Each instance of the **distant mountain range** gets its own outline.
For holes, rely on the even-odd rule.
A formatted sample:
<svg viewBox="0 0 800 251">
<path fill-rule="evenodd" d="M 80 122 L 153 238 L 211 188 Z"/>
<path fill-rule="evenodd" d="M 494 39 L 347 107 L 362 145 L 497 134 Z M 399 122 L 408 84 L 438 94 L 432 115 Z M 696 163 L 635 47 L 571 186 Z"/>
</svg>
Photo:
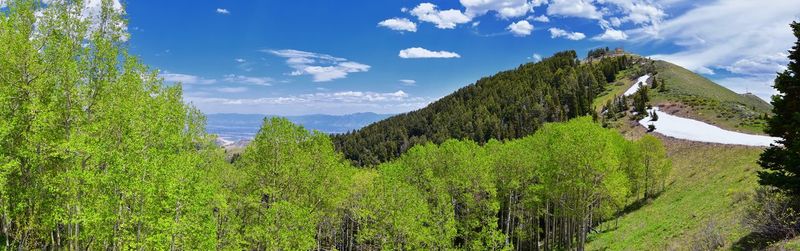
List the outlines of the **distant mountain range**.
<svg viewBox="0 0 800 251">
<path fill-rule="evenodd" d="M 222 145 L 231 144 L 239 141 L 252 139 L 261 127 L 262 122 L 265 117 L 277 117 L 274 115 L 250 114 L 220 113 L 220 114 L 207 114 L 207 132 L 213 134 L 217 134 L 221 140 Z M 331 134 L 336 133 L 343 133 L 359 129 L 372 123 L 393 116 L 389 114 L 363 113 L 355 113 L 344 115 L 325 115 L 321 114 L 294 116 L 276 116 L 288 118 L 293 123 L 302 125 L 310 130 L 317 130 L 322 132 Z"/>
</svg>

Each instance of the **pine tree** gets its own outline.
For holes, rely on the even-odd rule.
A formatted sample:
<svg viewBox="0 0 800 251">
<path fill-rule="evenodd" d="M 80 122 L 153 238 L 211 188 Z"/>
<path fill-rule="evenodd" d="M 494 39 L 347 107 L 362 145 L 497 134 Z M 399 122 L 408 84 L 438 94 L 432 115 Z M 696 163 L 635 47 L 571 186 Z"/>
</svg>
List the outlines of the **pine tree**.
<svg viewBox="0 0 800 251">
<path fill-rule="evenodd" d="M 772 97 L 773 115 L 767 122 L 767 127 L 766 131 L 769 135 L 782 138 L 778 145 L 771 145 L 761 156 L 759 163 L 766 170 L 759 172 L 759 183 L 776 187 L 791 195 L 796 196 L 800 195 L 800 23 L 794 21 L 791 25 L 794 34 L 798 40 L 790 51 L 788 68 L 777 76 L 774 87 L 779 91 L 778 95 Z"/>
</svg>

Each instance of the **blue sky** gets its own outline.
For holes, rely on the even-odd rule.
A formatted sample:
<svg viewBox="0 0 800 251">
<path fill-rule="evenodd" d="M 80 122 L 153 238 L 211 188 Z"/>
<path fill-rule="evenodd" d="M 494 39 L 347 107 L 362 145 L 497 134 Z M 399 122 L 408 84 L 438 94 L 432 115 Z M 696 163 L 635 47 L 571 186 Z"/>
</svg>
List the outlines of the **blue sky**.
<svg viewBox="0 0 800 251">
<path fill-rule="evenodd" d="M 800 17 L 800 4 L 793 0 L 761 2 L 748 0 L 702 1 L 680 0 L 531 0 L 389 1 L 360 0 L 346 1 L 187 1 L 123 1 L 127 13 L 130 51 L 161 72 L 166 82 L 183 82 L 186 100 L 207 113 L 251 113 L 285 115 L 318 114 L 342 114 L 358 112 L 397 113 L 417 109 L 478 79 L 563 50 L 575 49 L 582 57 L 590 49 L 603 46 L 620 47 L 638 54 L 666 59 L 703 74 L 738 92 L 750 91 L 765 98 L 774 92 L 769 86 L 774 73 L 786 65 L 786 52 L 794 40 L 787 25 Z"/>
</svg>

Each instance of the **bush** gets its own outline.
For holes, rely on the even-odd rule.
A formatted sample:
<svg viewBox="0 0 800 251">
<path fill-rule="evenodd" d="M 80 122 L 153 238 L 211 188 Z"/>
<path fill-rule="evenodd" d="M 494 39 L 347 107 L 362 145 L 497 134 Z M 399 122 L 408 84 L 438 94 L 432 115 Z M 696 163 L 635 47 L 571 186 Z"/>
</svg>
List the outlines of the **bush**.
<svg viewBox="0 0 800 251">
<path fill-rule="evenodd" d="M 754 235 L 766 240 L 775 240 L 791 238 L 796 236 L 800 230 L 800 214 L 798 211 L 800 204 L 797 199 L 788 196 L 778 191 L 776 188 L 764 186 L 757 189 L 754 198 L 754 202 L 748 207 L 746 215 L 743 221 L 744 225 L 751 229 Z"/>
<path fill-rule="evenodd" d="M 706 225 L 700 232 L 696 233 L 692 241 L 691 250 L 700 251 L 713 250 L 717 250 L 725 245 L 725 238 L 718 229 L 716 221 L 710 220 Z"/>
</svg>

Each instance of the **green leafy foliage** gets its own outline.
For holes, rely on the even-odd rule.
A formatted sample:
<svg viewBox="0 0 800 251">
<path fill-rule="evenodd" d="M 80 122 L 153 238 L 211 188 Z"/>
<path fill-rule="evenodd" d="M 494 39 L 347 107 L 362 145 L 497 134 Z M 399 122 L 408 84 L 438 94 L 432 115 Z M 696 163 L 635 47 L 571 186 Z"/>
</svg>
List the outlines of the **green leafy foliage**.
<svg viewBox="0 0 800 251">
<path fill-rule="evenodd" d="M 422 109 L 393 117 L 376 123 L 356 131 L 334 136 L 335 147 L 358 166 L 376 165 L 397 157 L 415 145 L 430 142 L 440 144 L 449 139 L 469 139 L 482 145 L 491 139 L 513 139 L 526 136 L 534 132 L 545 122 L 562 121 L 594 113 L 591 105 L 595 97 L 605 89 L 608 82 L 614 81 L 617 72 L 628 67 L 632 60 L 627 56 L 612 57 L 590 63 L 579 63 L 575 51 L 564 51 L 556 54 L 540 62 L 521 65 L 516 69 L 499 73 L 493 76 L 478 80 L 475 84 L 464 87 Z"/>
<path fill-rule="evenodd" d="M 125 51 L 121 30 L 112 23 L 123 20 L 105 4 L 102 29 L 92 29 L 78 17 L 80 2 L 53 2 L 45 6 L 38 1 L 10 1 L 8 11 L 0 14 L 0 192 L 0 227 L 5 249 L 27 249 L 284 250 L 490 250 L 531 249 L 543 242 L 545 249 L 568 249 L 582 247 L 591 228 L 619 212 L 643 185 L 645 193 L 663 182 L 658 168 L 665 157 L 657 139 L 634 143 L 584 117 L 567 122 L 542 125 L 546 121 L 561 121 L 588 114 L 593 97 L 603 89 L 609 76 L 626 66 L 626 56 L 580 65 L 574 52 L 562 52 L 542 63 L 526 65 L 481 81 L 421 111 L 404 115 L 369 129 L 368 145 L 385 140 L 376 148 L 353 148 L 355 143 L 335 144 L 328 135 L 309 131 L 282 118 L 267 118 L 253 141 L 232 164 L 225 161 L 223 150 L 213 145 L 213 138 L 205 133 L 203 114 L 183 102 L 181 85 L 165 85 L 159 76 Z M 371 169 L 357 169 L 346 159 L 347 149 L 353 149 L 361 164 L 373 164 L 396 157 Z M 640 158 L 627 158 L 626 152 L 643 152 Z M 362 136 L 336 136 L 338 141 Z M 345 155 L 336 152 L 334 146 L 342 147 Z M 520 139 L 502 142 L 494 139 Z"/>
<path fill-rule="evenodd" d="M 223 156 L 204 131 L 204 118 L 196 109 L 183 104 L 181 86 L 164 86 L 158 76 L 122 49 L 120 28 L 111 24 L 91 31 L 87 23 L 79 19 L 80 8 L 76 4 L 53 2 L 44 7 L 39 1 L 10 1 L 7 10 L 0 14 L 0 115 L 0 146 L 2 231 L 7 249 L 86 249 L 93 247 L 120 249 L 212 249 L 215 243 L 215 230 L 212 209 L 219 183 L 210 174 L 215 159 Z M 105 22 L 109 24 L 121 20 L 106 6 L 103 10 Z"/>
</svg>

